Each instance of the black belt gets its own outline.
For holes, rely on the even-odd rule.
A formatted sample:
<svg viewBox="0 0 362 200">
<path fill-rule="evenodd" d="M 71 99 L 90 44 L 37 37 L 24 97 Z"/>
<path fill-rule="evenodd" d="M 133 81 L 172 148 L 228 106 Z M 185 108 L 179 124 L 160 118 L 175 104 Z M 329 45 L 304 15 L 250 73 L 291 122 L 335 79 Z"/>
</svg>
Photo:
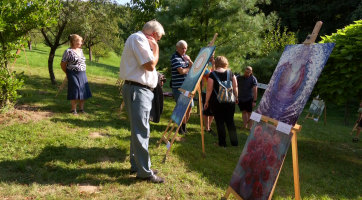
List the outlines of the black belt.
<svg viewBox="0 0 362 200">
<path fill-rule="evenodd" d="M 125 80 L 124 84 L 125 82 L 125 84 L 137 86 L 148 89 L 153 92 L 154 89 L 148 86 L 141 84 L 137 82 L 126 80 Z"/>
</svg>

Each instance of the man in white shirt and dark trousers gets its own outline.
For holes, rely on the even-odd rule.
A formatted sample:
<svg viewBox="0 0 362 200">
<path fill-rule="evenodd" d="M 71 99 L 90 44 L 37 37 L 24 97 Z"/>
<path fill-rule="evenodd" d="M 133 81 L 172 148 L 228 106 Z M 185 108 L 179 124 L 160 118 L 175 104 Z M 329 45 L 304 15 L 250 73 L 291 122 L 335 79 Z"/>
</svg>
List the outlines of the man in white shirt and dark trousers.
<svg viewBox="0 0 362 200">
<path fill-rule="evenodd" d="M 157 43 L 165 33 L 161 24 L 155 20 L 153 20 L 146 23 L 142 30 L 129 36 L 125 44 L 122 55 L 120 67 L 120 78 L 125 81 L 122 90 L 123 99 L 128 116 L 129 116 L 131 129 L 130 160 L 131 166 L 131 173 L 137 173 L 137 178 L 155 183 L 162 183 L 166 180 L 156 175 L 159 171 L 150 169 L 151 163 L 148 148 L 149 144 L 150 128 L 149 121 L 150 111 L 152 107 L 152 101 L 154 97 L 153 90 L 156 86 L 158 81 L 157 73 L 155 68 L 159 59 L 159 47 Z"/>
</svg>

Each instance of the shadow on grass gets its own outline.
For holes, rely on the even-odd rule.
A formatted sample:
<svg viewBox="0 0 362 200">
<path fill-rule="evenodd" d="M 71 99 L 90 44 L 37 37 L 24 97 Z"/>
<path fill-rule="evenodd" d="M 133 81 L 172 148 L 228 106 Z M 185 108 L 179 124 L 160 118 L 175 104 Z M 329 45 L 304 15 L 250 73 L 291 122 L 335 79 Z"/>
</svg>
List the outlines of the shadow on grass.
<svg viewBox="0 0 362 200">
<path fill-rule="evenodd" d="M 29 53 L 33 53 L 46 55 L 48 59 L 49 53 L 50 55 L 50 50 L 48 51 L 43 50 L 39 49 L 34 49 L 30 51 L 29 52 Z M 59 55 L 55 54 L 54 57 L 58 57 L 61 58 L 62 56 L 63 55 Z"/>
<path fill-rule="evenodd" d="M 104 70 L 105 69 L 112 72 L 113 73 L 118 75 L 115 76 L 118 76 L 119 70 L 119 66 L 114 66 L 101 63 L 99 63 L 92 61 L 86 61 L 86 65 L 92 68 L 95 67 L 95 68 L 99 68 L 100 69 L 101 67 L 103 72 Z"/>
<path fill-rule="evenodd" d="M 127 152 L 125 149 L 111 148 L 107 149 L 94 147 L 86 149 L 82 148 L 71 148 L 64 146 L 60 146 L 56 147 L 47 145 L 37 157 L 22 160 L 8 161 L 4 161 L 0 162 L 0 178 L 1 182 L 12 182 L 24 184 L 34 183 L 35 182 L 41 184 L 59 184 L 66 185 L 74 183 L 82 183 L 86 182 L 95 185 L 103 184 L 109 182 L 117 182 L 124 185 L 131 185 L 134 178 L 128 176 L 129 174 L 129 169 L 118 169 L 119 167 L 112 168 L 104 166 L 117 162 L 125 162 Z"/>
<path fill-rule="evenodd" d="M 20 90 L 19 92 L 23 97 L 19 100 L 19 104 L 39 104 L 43 105 L 40 109 L 42 110 L 51 111 L 55 113 L 68 113 L 70 109 L 70 102 L 67 98 L 67 86 L 62 90 L 59 93 L 57 97 L 55 97 L 59 89 L 60 83 L 57 85 L 52 85 L 48 79 L 33 75 L 32 77 L 26 76 L 26 88 Z M 119 96 L 119 92 L 117 87 L 113 83 L 109 84 L 92 82 L 92 79 L 88 79 L 90 88 L 93 96 L 85 101 L 85 109 L 90 113 L 106 113 L 112 112 L 120 106 L 122 102 Z"/>
</svg>

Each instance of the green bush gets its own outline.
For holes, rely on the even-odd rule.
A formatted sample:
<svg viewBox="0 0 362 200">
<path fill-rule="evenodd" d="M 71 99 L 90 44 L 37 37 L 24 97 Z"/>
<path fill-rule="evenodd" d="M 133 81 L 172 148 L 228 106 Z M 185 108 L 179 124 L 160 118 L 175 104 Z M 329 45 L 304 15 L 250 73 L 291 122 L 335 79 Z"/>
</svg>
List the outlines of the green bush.
<svg viewBox="0 0 362 200">
<path fill-rule="evenodd" d="M 255 58 L 248 60 L 247 61 L 245 67 L 250 65 L 253 69 L 253 75 L 257 78 L 258 82 L 266 84 L 268 84 L 275 69 L 282 54 L 281 52 L 273 51 L 266 56 L 267 57 L 259 58 Z M 241 74 L 242 74 L 245 68 L 243 68 L 241 72 Z"/>
<path fill-rule="evenodd" d="M 242 74 L 246 66 L 251 66 L 253 69 L 253 73 L 254 75 L 260 83 L 268 84 L 274 71 L 283 52 L 286 45 L 292 44 L 296 44 L 297 42 L 296 34 L 292 32 L 288 32 L 286 26 L 281 33 L 280 26 L 280 20 L 276 25 L 276 27 L 270 30 L 262 35 L 263 39 L 263 43 L 260 55 L 256 57 L 246 60 L 244 67 L 243 67 L 241 72 Z"/>
<path fill-rule="evenodd" d="M 361 83 L 362 75 L 361 71 L 362 67 L 361 57 L 362 51 L 362 19 L 354 23 L 349 25 L 342 29 L 338 29 L 337 32 L 330 35 L 322 36 L 322 41 L 319 43 L 337 43 L 333 50 L 316 85 L 316 89 L 322 98 L 326 101 L 330 101 L 337 104 L 344 104 L 350 101 L 358 102 L 362 97 L 362 85 Z"/>
<path fill-rule="evenodd" d="M 7 108 L 15 103 L 17 99 L 21 98 L 21 94 L 20 96 L 17 91 L 21 88 L 23 87 L 25 79 L 24 72 L 18 73 L 17 75 L 15 71 L 9 73 L 6 69 L 2 68 L 0 68 L 0 112 Z"/>
</svg>

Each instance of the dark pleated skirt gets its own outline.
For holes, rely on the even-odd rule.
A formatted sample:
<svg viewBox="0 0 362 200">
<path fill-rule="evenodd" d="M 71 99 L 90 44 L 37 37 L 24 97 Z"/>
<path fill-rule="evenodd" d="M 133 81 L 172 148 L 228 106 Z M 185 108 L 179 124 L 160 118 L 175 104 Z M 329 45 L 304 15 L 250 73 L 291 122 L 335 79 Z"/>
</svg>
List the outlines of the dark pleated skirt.
<svg viewBox="0 0 362 200">
<path fill-rule="evenodd" d="M 85 100 L 91 97 L 92 97 L 91 91 L 90 91 L 88 82 L 87 77 L 85 71 L 76 71 L 68 70 L 67 68 L 68 85 L 68 89 L 67 100 Z"/>
</svg>

